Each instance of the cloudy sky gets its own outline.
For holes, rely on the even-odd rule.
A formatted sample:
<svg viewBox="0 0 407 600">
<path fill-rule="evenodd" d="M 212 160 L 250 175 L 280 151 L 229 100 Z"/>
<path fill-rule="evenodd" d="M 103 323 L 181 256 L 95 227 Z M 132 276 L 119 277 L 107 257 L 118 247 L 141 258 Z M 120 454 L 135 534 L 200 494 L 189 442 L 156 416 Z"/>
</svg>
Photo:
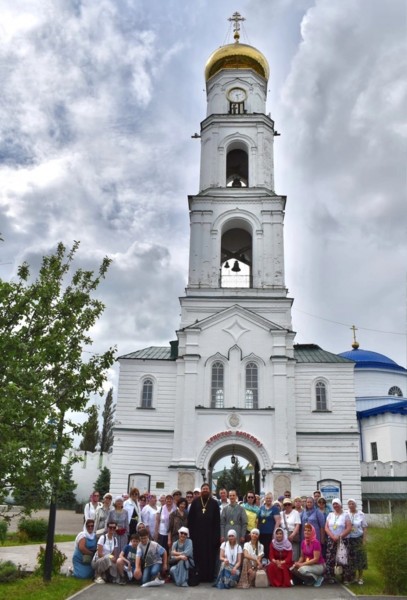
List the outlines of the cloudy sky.
<svg viewBox="0 0 407 600">
<path fill-rule="evenodd" d="M 293 323 L 298 343 L 314 342 L 335 353 L 351 348 L 351 325 L 356 324 L 361 348 L 379 351 L 406 366 L 407 215 L 406 178 L 406 4 L 404 0 L 257 0 L 152 0 L 0 0 L 0 231 L 4 240 L 0 246 L 0 278 L 11 279 L 24 259 L 36 268 L 42 255 L 52 252 L 58 242 L 82 241 L 76 265 L 96 268 L 105 254 L 115 259 L 100 293 L 107 308 L 94 333 L 96 352 L 117 343 L 119 355 L 151 345 L 167 345 L 179 324 L 179 301 L 186 285 L 189 235 L 187 195 L 198 193 L 200 140 L 190 139 L 205 116 L 204 65 L 212 50 L 232 40 L 227 19 L 237 9 L 246 17 L 242 40 L 259 48 L 268 58 L 271 71 L 267 109 L 281 135 L 275 142 L 276 193 L 288 195 L 285 235 L 287 287 L 294 298 Z"/>
</svg>

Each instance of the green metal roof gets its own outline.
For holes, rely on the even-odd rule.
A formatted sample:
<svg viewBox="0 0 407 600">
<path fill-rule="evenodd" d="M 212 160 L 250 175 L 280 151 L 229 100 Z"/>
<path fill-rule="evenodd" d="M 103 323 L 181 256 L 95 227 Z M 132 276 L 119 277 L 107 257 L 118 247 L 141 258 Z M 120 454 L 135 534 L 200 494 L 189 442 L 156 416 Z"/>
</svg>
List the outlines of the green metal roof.
<svg viewBox="0 0 407 600">
<path fill-rule="evenodd" d="M 294 347 L 294 354 L 295 360 L 299 363 L 353 363 L 349 360 L 324 350 L 315 344 L 296 344 Z M 126 355 L 120 356 L 119 359 L 159 360 L 174 360 L 175 356 L 171 356 L 171 347 L 160 347 L 152 346 Z"/>
<path fill-rule="evenodd" d="M 138 359 L 145 360 L 143 359 L 154 360 L 175 360 L 171 356 L 171 347 L 158 347 L 152 346 L 147 348 L 136 351 L 126 355 L 120 356 L 119 359 Z"/>
<path fill-rule="evenodd" d="M 298 363 L 351 363 L 353 362 L 330 352 L 324 350 L 315 344 L 294 344 L 294 357 Z"/>
</svg>

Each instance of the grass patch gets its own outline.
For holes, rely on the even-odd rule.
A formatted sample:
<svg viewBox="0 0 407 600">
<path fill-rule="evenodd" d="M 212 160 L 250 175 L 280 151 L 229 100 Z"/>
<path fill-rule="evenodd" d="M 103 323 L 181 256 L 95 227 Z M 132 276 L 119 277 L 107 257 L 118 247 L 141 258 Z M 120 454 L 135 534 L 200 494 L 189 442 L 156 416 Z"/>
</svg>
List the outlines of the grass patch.
<svg viewBox="0 0 407 600">
<path fill-rule="evenodd" d="M 82 580 L 64 576 L 56 576 L 52 578 L 51 582 L 45 583 L 41 577 L 35 576 L 29 576 L 11 583 L 1 584 L 0 591 L 0 600 L 27 600 L 28 597 L 31 600 L 65 600 L 75 593 L 91 584 L 91 580 Z"/>
<path fill-rule="evenodd" d="M 386 582 L 382 573 L 377 566 L 381 554 L 374 551 L 378 544 L 379 544 L 384 552 L 384 548 L 382 545 L 382 536 L 387 534 L 382 528 L 370 527 L 368 529 L 368 538 L 366 547 L 368 559 L 368 569 L 363 573 L 364 585 L 352 585 L 348 588 L 356 595 L 364 595 L 381 596 L 390 593 L 386 589 Z M 404 558 L 402 558 L 400 562 L 404 563 Z"/>
<path fill-rule="evenodd" d="M 43 542 L 39 542 L 27 541 L 23 542 L 17 537 L 17 533 L 7 533 L 6 539 L 2 545 L 4 547 L 14 546 L 35 545 L 40 545 L 45 543 Z M 74 541 L 77 535 L 63 534 L 56 534 L 54 542 L 57 543 Z"/>
</svg>

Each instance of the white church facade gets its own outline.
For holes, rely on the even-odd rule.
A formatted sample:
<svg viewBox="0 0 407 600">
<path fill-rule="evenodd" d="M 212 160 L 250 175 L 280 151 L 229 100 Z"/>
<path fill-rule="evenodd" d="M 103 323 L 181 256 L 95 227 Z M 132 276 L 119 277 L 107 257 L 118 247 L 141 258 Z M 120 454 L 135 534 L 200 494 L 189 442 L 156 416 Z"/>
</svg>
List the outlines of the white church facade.
<svg viewBox="0 0 407 600">
<path fill-rule="evenodd" d="M 179 488 L 184 492 L 211 480 L 211 473 L 218 460 L 236 453 L 254 465 L 256 491 L 272 491 L 278 495 L 288 488 L 295 495 L 308 494 L 319 486 L 329 496 L 331 492 L 361 500 L 360 439 L 356 415 L 353 362 L 324 350 L 314 344 L 296 345 L 291 316 L 292 298 L 288 297 L 284 269 L 284 219 L 286 198 L 276 193 L 274 184 L 273 145 L 276 133 L 272 119 L 265 113 L 269 65 L 260 51 L 239 41 L 239 23 L 235 22 L 235 43 L 222 46 L 211 55 L 206 66 L 207 114 L 200 127 L 201 157 L 199 193 L 189 197 L 190 227 L 189 275 L 185 295 L 180 299 L 181 319 L 175 340 L 166 347 L 148 347 L 121 357 L 111 480 L 112 492 L 122 492 L 134 483 L 157 494 Z"/>
</svg>

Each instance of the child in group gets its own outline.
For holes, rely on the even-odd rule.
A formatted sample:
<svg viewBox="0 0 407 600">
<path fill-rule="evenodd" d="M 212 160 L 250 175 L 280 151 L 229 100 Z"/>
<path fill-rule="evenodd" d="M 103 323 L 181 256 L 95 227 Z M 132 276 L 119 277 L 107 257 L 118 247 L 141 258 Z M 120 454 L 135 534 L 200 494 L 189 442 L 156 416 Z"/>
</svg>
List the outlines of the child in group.
<svg viewBox="0 0 407 600">
<path fill-rule="evenodd" d="M 117 569 L 120 576 L 120 580 L 119 584 L 124 586 L 127 582 L 127 578 L 130 581 L 134 579 L 134 573 L 136 565 L 136 554 L 138 545 L 140 540 L 139 535 L 136 533 L 130 536 L 129 543 L 125 546 L 121 552 L 117 561 Z M 126 571 L 127 575 L 124 572 Z"/>
</svg>

